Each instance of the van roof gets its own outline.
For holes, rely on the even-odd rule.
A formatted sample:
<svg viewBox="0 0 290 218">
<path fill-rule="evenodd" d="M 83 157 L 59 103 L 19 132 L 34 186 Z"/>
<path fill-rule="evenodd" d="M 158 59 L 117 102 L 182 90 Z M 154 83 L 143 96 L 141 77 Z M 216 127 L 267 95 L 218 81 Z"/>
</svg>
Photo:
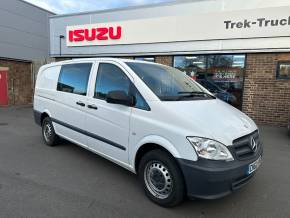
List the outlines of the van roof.
<svg viewBox="0 0 290 218">
<path fill-rule="evenodd" d="M 151 62 L 139 60 L 118 58 L 75 58 L 70 60 L 60 61 L 55 62 L 45 65 L 46 66 L 50 66 L 66 64 L 71 63 L 77 62 L 96 61 L 109 61 L 122 62 L 133 62 L 140 63 L 157 64 L 158 66 L 158 63 Z"/>
</svg>

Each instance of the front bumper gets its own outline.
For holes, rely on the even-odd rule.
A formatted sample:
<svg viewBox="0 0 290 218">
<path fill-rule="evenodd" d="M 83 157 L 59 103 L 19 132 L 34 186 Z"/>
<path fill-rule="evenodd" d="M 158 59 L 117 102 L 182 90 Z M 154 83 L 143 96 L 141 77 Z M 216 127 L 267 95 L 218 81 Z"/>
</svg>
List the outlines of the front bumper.
<svg viewBox="0 0 290 218">
<path fill-rule="evenodd" d="M 178 159 L 178 162 L 183 173 L 186 185 L 188 198 L 215 199 L 220 198 L 225 196 L 240 188 L 246 184 L 252 178 L 255 173 L 248 175 L 248 166 L 262 156 L 263 151 L 263 147 L 261 145 L 259 149 L 256 153 L 251 159 L 243 160 L 236 160 L 228 162 L 224 161 L 217 161 L 202 159 L 197 160 L 199 161 L 191 161 L 182 159 Z"/>
</svg>

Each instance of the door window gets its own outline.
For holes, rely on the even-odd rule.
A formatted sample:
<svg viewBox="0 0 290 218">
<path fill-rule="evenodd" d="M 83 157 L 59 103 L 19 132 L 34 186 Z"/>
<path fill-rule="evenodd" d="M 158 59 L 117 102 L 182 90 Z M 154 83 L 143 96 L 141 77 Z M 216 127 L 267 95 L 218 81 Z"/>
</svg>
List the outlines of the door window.
<svg viewBox="0 0 290 218">
<path fill-rule="evenodd" d="M 99 66 L 97 75 L 97 79 L 96 84 L 94 97 L 96 98 L 105 100 L 107 95 L 110 91 L 123 91 L 128 95 L 129 93 L 130 81 L 120 68 L 115 65 L 106 63 L 101 63 Z"/>
<path fill-rule="evenodd" d="M 123 91 L 128 95 L 133 96 L 135 99 L 135 106 L 133 107 L 138 108 L 144 110 L 150 110 L 149 106 L 148 105 L 142 96 L 137 89 L 132 83 L 130 80 L 120 68 L 113 64 L 105 63 L 101 63 L 98 69 L 97 78 L 94 97 L 100 99 L 105 100 L 107 95 L 110 91 Z"/>
<path fill-rule="evenodd" d="M 77 63 L 79 64 L 74 64 L 62 65 L 57 86 L 57 90 L 59 91 L 71 93 L 85 96 L 87 93 L 87 89 L 89 77 L 92 65 L 92 63 Z"/>
<path fill-rule="evenodd" d="M 151 110 L 149 106 L 143 97 L 134 85 L 131 86 L 131 91 L 130 91 L 132 96 L 134 97 L 135 101 L 135 105 L 134 107 L 139 109 L 149 111 Z"/>
</svg>

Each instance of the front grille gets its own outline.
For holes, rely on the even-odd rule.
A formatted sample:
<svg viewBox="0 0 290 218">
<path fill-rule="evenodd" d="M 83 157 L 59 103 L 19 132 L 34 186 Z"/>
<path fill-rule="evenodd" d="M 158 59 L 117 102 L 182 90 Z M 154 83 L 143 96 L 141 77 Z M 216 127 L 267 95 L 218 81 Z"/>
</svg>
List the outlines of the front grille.
<svg viewBox="0 0 290 218">
<path fill-rule="evenodd" d="M 258 131 L 256 131 L 250 134 L 239 138 L 233 141 L 233 146 L 235 154 L 238 159 L 243 160 L 248 159 L 254 156 L 259 149 L 260 145 L 260 142 L 259 135 Z M 256 143 L 256 149 L 253 149 L 252 144 L 252 142 L 253 138 Z"/>
</svg>

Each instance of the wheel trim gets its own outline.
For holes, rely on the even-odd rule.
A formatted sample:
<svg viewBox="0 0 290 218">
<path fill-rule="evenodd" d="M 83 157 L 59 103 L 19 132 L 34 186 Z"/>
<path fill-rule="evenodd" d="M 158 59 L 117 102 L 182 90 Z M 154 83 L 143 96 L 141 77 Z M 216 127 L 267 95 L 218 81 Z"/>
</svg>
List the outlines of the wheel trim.
<svg viewBox="0 0 290 218">
<path fill-rule="evenodd" d="M 144 179 L 146 187 L 152 195 L 159 199 L 164 199 L 168 198 L 171 194 L 173 189 L 173 181 L 171 175 L 166 166 L 162 163 L 158 161 L 152 161 L 147 164 L 144 171 Z"/>
</svg>

